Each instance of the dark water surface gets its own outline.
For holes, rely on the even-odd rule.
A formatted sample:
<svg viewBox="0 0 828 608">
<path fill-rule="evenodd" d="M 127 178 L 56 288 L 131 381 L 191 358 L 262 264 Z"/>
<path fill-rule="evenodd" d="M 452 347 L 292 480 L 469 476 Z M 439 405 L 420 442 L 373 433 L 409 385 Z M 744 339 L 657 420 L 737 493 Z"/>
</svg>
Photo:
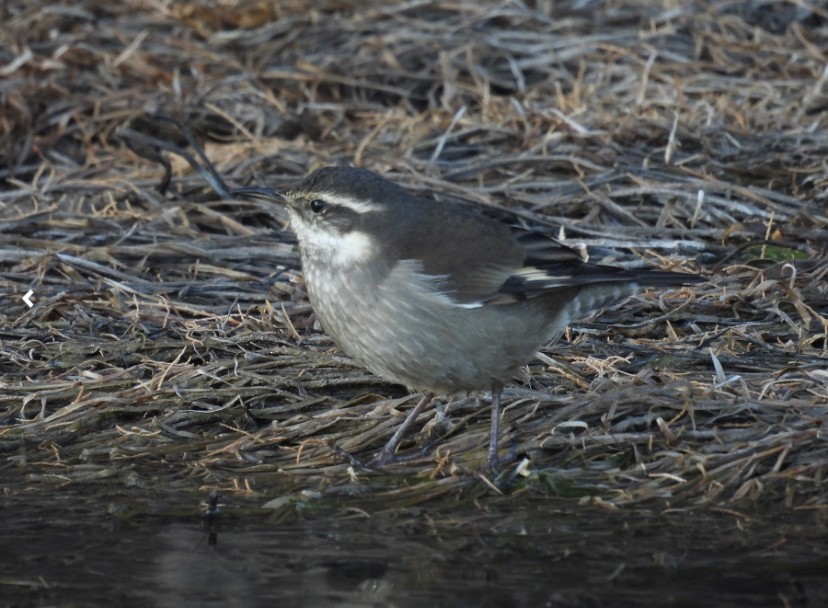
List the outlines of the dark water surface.
<svg viewBox="0 0 828 608">
<path fill-rule="evenodd" d="M 103 496 L 93 490 L 55 488 L 49 492 L 16 493 L 3 497 L 0 588 L 0 606 L 321 606 L 325 607 L 434 606 L 765 606 L 828 607 L 828 545 L 824 512 L 739 512 L 706 508 L 671 512 L 662 507 L 614 511 L 581 504 L 577 500 L 506 496 L 456 508 L 427 506 L 373 513 L 345 504 L 321 506 L 325 498 L 285 522 L 257 508 L 267 500 L 225 496 L 213 545 L 203 527 L 200 497 L 194 493 Z"/>
</svg>

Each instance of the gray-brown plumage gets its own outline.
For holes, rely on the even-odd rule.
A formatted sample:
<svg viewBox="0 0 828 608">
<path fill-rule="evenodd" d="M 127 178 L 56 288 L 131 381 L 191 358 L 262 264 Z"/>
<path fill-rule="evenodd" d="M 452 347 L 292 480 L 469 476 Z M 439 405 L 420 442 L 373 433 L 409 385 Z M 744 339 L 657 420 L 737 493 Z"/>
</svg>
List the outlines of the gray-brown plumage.
<svg viewBox="0 0 828 608">
<path fill-rule="evenodd" d="M 635 293 L 642 286 L 677 285 L 701 280 L 696 275 L 648 270 L 631 270 L 585 263 L 576 252 L 545 236 L 507 226 L 467 208 L 425 200 L 370 171 L 338 165 L 317 170 L 296 187 L 279 194 L 267 188 L 241 189 L 239 195 L 278 202 L 287 208 L 299 245 L 309 298 L 322 325 L 341 349 L 374 373 L 426 393 L 376 459 L 381 463 L 392 459 L 403 434 L 435 394 L 492 390 L 493 404 L 488 466 L 498 467 L 497 445 L 500 395 L 503 387 L 539 348 L 551 341 L 572 321 Z"/>
</svg>

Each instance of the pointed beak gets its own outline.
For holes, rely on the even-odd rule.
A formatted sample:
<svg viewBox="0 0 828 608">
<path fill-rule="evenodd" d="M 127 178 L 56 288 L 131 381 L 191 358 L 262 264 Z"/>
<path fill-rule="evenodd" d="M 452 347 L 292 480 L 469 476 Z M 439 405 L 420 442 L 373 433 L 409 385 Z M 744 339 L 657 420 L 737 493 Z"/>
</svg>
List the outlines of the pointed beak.
<svg viewBox="0 0 828 608">
<path fill-rule="evenodd" d="M 269 187 L 247 187 L 230 190 L 230 194 L 234 197 L 242 199 L 274 203 L 284 206 L 288 205 L 289 201 L 274 189 Z"/>
</svg>

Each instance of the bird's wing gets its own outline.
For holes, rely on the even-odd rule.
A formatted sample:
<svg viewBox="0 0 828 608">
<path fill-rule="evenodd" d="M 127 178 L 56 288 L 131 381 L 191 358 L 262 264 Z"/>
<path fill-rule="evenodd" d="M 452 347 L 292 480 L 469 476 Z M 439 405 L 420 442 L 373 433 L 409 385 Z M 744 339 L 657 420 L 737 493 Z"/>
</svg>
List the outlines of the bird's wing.
<svg viewBox="0 0 828 608">
<path fill-rule="evenodd" d="M 692 283 L 702 279 L 694 275 L 645 269 L 630 269 L 586 263 L 577 251 L 543 234 L 504 225 L 482 216 L 459 216 L 453 215 L 446 217 L 434 234 L 429 235 L 428 255 L 422 259 L 424 273 L 438 278 L 447 295 L 464 306 L 490 303 L 497 304 L 519 301 L 558 289 L 602 283 L 611 284 L 635 284 L 653 286 Z M 456 234 L 476 234 L 477 238 L 468 240 L 459 248 Z"/>
<path fill-rule="evenodd" d="M 485 302 L 496 296 L 499 290 L 514 270 L 521 268 L 526 257 L 523 247 L 514 239 L 508 226 L 474 212 L 443 207 L 438 204 L 419 205 L 417 209 L 421 214 L 412 214 L 404 233 L 399 234 L 396 254 L 400 260 L 413 260 L 421 263 L 424 274 L 436 278 L 445 294 L 462 305 L 472 305 Z"/>
<path fill-rule="evenodd" d="M 428 221 L 418 222 L 414 213 L 404 234 L 399 235 L 397 256 L 401 259 L 421 262 L 424 274 L 438 280 L 442 290 L 450 297 L 462 305 L 515 301 L 558 286 L 578 284 L 585 279 L 574 279 L 584 262 L 577 252 L 541 234 L 514 228 L 474 212 L 422 204 L 418 209 L 423 217 L 428 214 Z"/>
<path fill-rule="evenodd" d="M 659 286 L 689 284 L 704 280 L 697 275 L 644 268 L 626 268 L 588 263 L 574 250 L 540 233 L 514 229 L 515 237 L 526 253 L 526 257 L 521 268 L 514 270 L 499 289 L 503 293 L 529 296 L 558 288 L 587 285 L 599 283 L 630 284 L 634 283 L 645 286 Z"/>
</svg>

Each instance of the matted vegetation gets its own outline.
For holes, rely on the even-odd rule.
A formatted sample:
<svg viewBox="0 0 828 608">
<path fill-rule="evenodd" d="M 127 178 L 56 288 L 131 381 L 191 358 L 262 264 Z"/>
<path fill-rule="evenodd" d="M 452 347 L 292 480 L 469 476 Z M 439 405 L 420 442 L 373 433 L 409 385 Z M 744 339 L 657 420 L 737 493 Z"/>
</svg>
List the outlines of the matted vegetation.
<svg viewBox="0 0 828 608">
<path fill-rule="evenodd" d="M 436 500 L 447 495 L 528 492 L 579 496 L 610 507 L 658 499 L 674 507 L 772 501 L 786 507 L 824 509 L 828 443 L 824 423 L 828 409 L 828 117 L 828 14 L 815 3 L 642 2 L 547 3 L 495 2 L 198 2 L 35 2 L 6 2 L 0 10 L 0 253 L 0 451 L 7 492 L 86 482 L 258 493 L 289 513 L 293 500 L 358 494 L 378 508 Z M 535 360 L 505 393 L 504 447 L 527 461 L 494 480 L 482 475 L 489 409 L 466 395 L 423 416 L 419 444 L 440 439 L 431 456 L 375 473 L 352 467 L 339 449 L 367 458 L 385 442 L 417 398 L 351 365 L 313 325 L 293 239 L 270 209 L 219 200 L 197 173 L 175 158 L 171 186 L 161 195 L 162 167 L 137 156 L 125 145 L 123 128 L 157 126 L 156 136 L 177 141 L 179 134 L 150 118 L 161 111 L 191 125 L 227 183 L 282 186 L 323 165 L 353 162 L 452 205 L 462 198 L 487 206 L 492 213 L 588 248 L 592 259 L 702 273 L 709 283 L 665 292 L 648 291 L 573 328 Z M 33 289 L 31 310 L 20 298 Z"/>
</svg>

